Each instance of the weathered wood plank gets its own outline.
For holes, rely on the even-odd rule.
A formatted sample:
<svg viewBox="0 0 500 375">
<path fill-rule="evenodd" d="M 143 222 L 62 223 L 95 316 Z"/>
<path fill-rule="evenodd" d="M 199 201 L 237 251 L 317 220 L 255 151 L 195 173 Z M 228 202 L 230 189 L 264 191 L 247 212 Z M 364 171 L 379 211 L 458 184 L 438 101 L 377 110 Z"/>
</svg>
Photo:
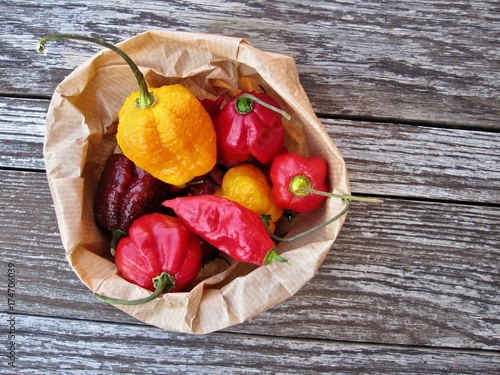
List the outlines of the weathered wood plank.
<svg viewBox="0 0 500 375">
<path fill-rule="evenodd" d="M 349 172 L 352 188 L 356 192 L 414 198 L 490 203 L 500 203 L 500 133 L 424 127 L 384 123 L 323 120 L 324 126 L 344 156 Z"/>
<path fill-rule="evenodd" d="M 349 214 L 341 235 L 316 276 L 294 296 L 280 305 L 241 325 L 230 328 L 225 331 L 288 337 L 378 343 L 500 350 L 500 301 L 498 297 L 498 276 L 500 269 L 499 228 L 500 208 L 465 205 L 439 204 L 387 199 L 384 204 L 374 205 L 355 204 Z M 89 291 L 80 282 L 67 264 L 59 238 L 44 173 L 0 171 L 0 184 L 2 195 L 0 202 L 0 253 L 4 263 L 15 262 L 18 270 L 17 312 L 21 313 L 115 322 L 138 323 L 134 319 L 109 305 L 96 302 Z"/>
<path fill-rule="evenodd" d="M 320 340 L 280 339 L 263 336 L 218 333 L 202 336 L 189 336 L 169 333 L 151 327 L 67 320 L 25 315 L 16 315 L 16 343 L 18 348 L 14 371 L 4 367 L 3 374 L 23 374 L 64 372 L 92 374 L 114 373 L 143 374 L 147 373 L 190 374 L 330 374 L 334 373 L 351 374 L 367 373 L 374 374 L 402 373 L 421 374 L 437 373 L 484 374 L 494 374 L 500 365 L 500 354 L 490 352 L 479 353 L 460 350 L 441 350 L 390 346 L 351 344 Z M 5 314 L 0 314 L 3 321 L 7 321 L 9 316 Z"/>
<path fill-rule="evenodd" d="M 210 0 L 129 3 L 125 2 L 104 3 L 97 1 L 13 1 L 1 0 L 0 5 L 3 10 L 0 19 L 5 37 L 0 62 L 0 86 L 3 93 L 50 95 L 58 83 L 79 64 L 94 54 L 98 47 L 80 44 L 52 44 L 50 56 L 36 56 L 35 46 L 39 38 L 47 34 L 61 32 L 76 32 L 98 36 L 116 43 L 148 29 L 163 29 L 210 33 L 245 38 L 258 48 L 291 56 L 296 59 L 301 80 L 316 111 L 333 116 L 355 116 L 498 128 L 500 115 L 499 76 L 500 53 L 498 47 L 500 28 L 498 4 L 495 0 L 442 2 L 438 1 L 387 3 L 374 0 L 355 3 L 320 0 L 306 3 L 297 0 L 259 1 L 240 3 L 214 2 Z"/>
<path fill-rule="evenodd" d="M 1 138 L 0 147 L 0 167 L 14 168 L 45 169 L 43 158 L 43 146 L 45 119 L 49 104 L 48 100 L 27 99 L 15 98 L 0 98 L 0 134 Z"/>
<path fill-rule="evenodd" d="M 457 201 L 500 203 L 500 133 L 494 132 L 436 128 L 382 123 L 322 119 L 324 126 L 342 153 L 346 161 L 353 191 L 358 193 L 422 198 Z M 48 100 L 8 98 L 0 98 L 0 132 L 2 139 L 0 146 L 0 166 L 11 168 L 26 168 L 43 169 L 42 149 L 45 115 L 48 108 Z"/>
</svg>

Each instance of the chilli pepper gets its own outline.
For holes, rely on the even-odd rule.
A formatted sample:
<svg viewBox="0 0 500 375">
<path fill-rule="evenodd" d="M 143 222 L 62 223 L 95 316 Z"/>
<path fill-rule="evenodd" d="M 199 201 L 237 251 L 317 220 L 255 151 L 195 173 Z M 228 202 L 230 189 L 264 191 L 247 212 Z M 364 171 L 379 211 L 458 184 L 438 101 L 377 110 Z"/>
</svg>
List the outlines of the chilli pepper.
<svg viewBox="0 0 500 375">
<path fill-rule="evenodd" d="M 181 221 L 193 232 L 219 250 L 237 261 L 259 265 L 265 265 L 273 261 L 278 262 L 291 263 L 276 253 L 276 247 L 265 225 L 257 214 L 236 202 L 214 195 L 204 195 L 200 196 L 182 197 L 164 201 L 163 205 L 172 208 Z"/>
<path fill-rule="evenodd" d="M 116 304 L 134 305 L 141 304 L 151 301 L 163 293 L 180 291 L 195 279 L 201 269 L 202 252 L 200 246 L 200 239 L 181 223 L 178 218 L 158 213 L 153 213 L 142 216 L 133 223 L 129 230 L 129 235 L 120 240 L 117 247 L 115 257 L 115 263 L 122 277 L 128 281 L 154 292 L 149 296 L 145 298 L 131 301 L 108 298 L 95 293 L 94 296 L 101 301 Z"/>
<path fill-rule="evenodd" d="M 190 181 L 195 177 L 202 175 L 210 171 L 215 164 L 217 155 L 216 136 L 211 118 L 201 103 L 190 90 L 179 84 L 168 85 L 149 89 L 142 73 L 130 57 L 117 47 L 102 40 L 74 34 L 61 34 L 44 37 L 39 43 L 39 51 L 43 52 L 45 43 L 50 40 L 63 39 L 75 39 L 87 41 L 99 44 L 108 48 L 119 54 L 127 63 L 134 74 L 140 89 L 132 93 L 127 97 L 118 113 L 118 120 L 117 141 L 123 153 L 138 166 L 160 180 L 173 185 L 182 185 Z"/>
<path fill-rule="evenodd" d="M 233 166 L 247 161 L 253 157 L 263 164 L 267 163 L 282 150 L 284 143 L 284 136 L 285 132 L 281 117 L 290 118 L 288 114 L 281 110 L 277 101 L 265 93 L 248 92 L 243 92 L 233 98 L 218 112 L 213 121 L 217 137 L 218 162 L 226 166 Z"/>
<path fill-rule="evenodd" d="M 264 173 L 258 168 L 250 164 L 242 164 L 228 169 L 222 180 L 222 184 L 215 194 L 236 202 L 253 211 L 259 215 L 266 215 L 269 217 L 268 224 L 273 233 L 275 229 L 275 222 L 280 219 L 283 213 L 283 209 L 274 203 L 271 191 L 271 187 Z"/>
<path fill-rule="evenodd" d="M 111 243 L 111 253 L 114 254 L 118 239 L 127 233 L 129 228 L 136 219 L 145 214 L 160 211 L 162 207 L 161 203 L 166 199 L 170 191 L 169 185 L 157 179 L 137 166 L 123 154 L 112 154 L 108 159 L 104 168 L 97 186 L 94 203 L 94 216 L 99 226 L 112 232 L 113 236 Z"/>
<path fill-rule="evenodd" d="M 350 206 L 352 200 L 367 202 L 380 202 L 375 198 L 365 198 L 331 193 L 327 191 L 326 183 L 327 167 L 327 162 L 324 158 L 318 157 L 307 158 L 295 153 L 287 152 L 276 156 L 273 160 L 270 170 L 270 176 L 272 184 L 272 192 L 273 198 L 276 204 L 287 210 L 292 210 L 298 212 L 304 212 L 312 210 L 316 208 L 323 202 L 326 197 L 340 198 L 344 201 L 345 205 L 341 212 L 329 220 L 293 237 L 285 238 L 281 238 L 270 234 L 273 239 L 279 241 L 292 241 L 332 223 L 337 220 L 347 212 Z"/>
<path fill-rule="evenodd" d="M 271 165 L 270 172 L 270 176 L 272 184 L 272 193 L 274 201 L 284 209 L 293 210 L 297 212 L 304 212 L 312 210 L 318 207 L 323 202 L 326 197 L 330 197 L 367 202 L 380 202 L 375 198 L 367 198 L 336 194 L 328 192 L 326 185 L 327 167 L 327 160 L 318 156 L 307 158 L 292 152 L 286 152 L 275 157 Z"/>
<path fill-rule="evenodd" d="M 312 210 L 318 207 L 326 199 L 325 195 L 311 194 L 309 189 L 314 189 L 318 191 L 327 192 L 328 190 L 326 186 L 327 164 L 325 158 L 317 157 L 305 158 L 298 154 L 290 152 L 287 152 L 276 156 L 273 160 L 270 171 L 270 176 L 272 184 L 272 196 L 277 205 L 285 209 L 292 210 L 298 212 L 304 212 Z"/>
<path fill-rule="evenodd" d="M 203 99 L 200 101 L 203 106 L 212 119 L 215 117 L 221 106 L 225 98 L 223 94 L 218 97 L 218 98 L 214 100 L 210 99 Z"/>
</svg>

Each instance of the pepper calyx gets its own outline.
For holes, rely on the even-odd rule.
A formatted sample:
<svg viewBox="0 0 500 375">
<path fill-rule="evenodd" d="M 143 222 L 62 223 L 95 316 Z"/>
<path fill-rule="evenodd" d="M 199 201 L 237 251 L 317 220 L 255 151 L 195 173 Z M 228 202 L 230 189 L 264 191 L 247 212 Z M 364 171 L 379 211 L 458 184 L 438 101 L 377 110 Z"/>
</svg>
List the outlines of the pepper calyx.
<svg viewBox="0 0 500 375">
<path fill-rule="evenodd" d="M 289 191 L 296 197 L 304 197 L 309 195 L 312 184 L 311 180 L 306 177 L 307 176 L 301 175 L 297 175 L 291 178 L 289 185 Z"/>
<path fill-rule="evenodd" d="M 100 301 L 105 302 L 112 304 L 129 305 L 137 305 L 144 304 L 151 301 L 156 298 L 163 293 L 167 293 L 172 290 L 175 286 L 175 281 L 174 277 L 166 272 L 162 272 L 159 276 L 157 276 L 152 279 L 155 290 L 150 296 L 141 299 L 133 300 L 124 300 L 105 297 L 97 293 L 93 294 L 96 299 Z"/>
<path fill-rule="evenodd" d="M 240 96 L 239 96 L 234 103 L 235 105 L 236 110 L 240 115 L 244 115 L 249 113 L 253 111 L 253 106 L 254 100 L 249 97 L 245 94 L 244 94 Z"/>
<path fill-rule="evenodd" d="M 141 90 L 139 96 L 136 100 L 136 108 L 139 109 L 144 109 L 152 106 L 156 103 L 157 99 L 152 92 L 143 93 Z"/>
<path fill-rule="evenodd" d="M 266 255 L 263 262 L 263 265 L 266 265 L 272 262 L 278 262 L 282 263 L 291 264 L 292 263 L 288 260 L 282 257 L 276 253 L 276 247 L 274 247 L 270 249 Z"/>
</svg>

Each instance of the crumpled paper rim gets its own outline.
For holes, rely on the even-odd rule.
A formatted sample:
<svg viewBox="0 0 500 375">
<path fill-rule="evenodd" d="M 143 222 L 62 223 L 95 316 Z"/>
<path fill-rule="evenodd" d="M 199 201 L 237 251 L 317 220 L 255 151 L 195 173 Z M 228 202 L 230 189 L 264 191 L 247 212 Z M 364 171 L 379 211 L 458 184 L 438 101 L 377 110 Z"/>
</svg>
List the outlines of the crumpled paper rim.
<svg viewBox="0 0 500 375">
<path fill-rule="evenodd" d="M 118 275 L 116 267 L 108 255 L 109 239 L 95 224 L 92 207 L 96 184 L 105 162 L 115 148 L 116 114 L 126 96 L 137 89 L 135 79 L 122 59 L 112 51 L 103 50 L 77 68 L 56 88 L 47 115 L 44 148 L 44 159 L 62 241 L 69 263 L 83 283 L 93 291 L 113 298 L 130 299 L 143 298 L 151 293 L 128 282 Z M 161 31 L 148 31 L 118 44 L 136 63 L 144 73 L 150 86 L 179 82 L 189 87 L 199 97 L 215 98 L 222 90 L 250 89 L 257 83 L 264 87 L 292 117 L 292 122 L 286 122 L 288 148 L 305 154 L 309 153 L 327 158 L 329 165 L 329 175 L 334 193 L 350 194 L 347 172 L 343 158 L 316 116 L 300 83 L 294 61 L 291 57 L 260 51 L 243 39 L 196 33 Z M 190 292 L 166 294 L 144 305 L 136 306 L 115 306 L 142 321 L 166 330 L 196 334 L 204 334 L 241 323 L 291 297 L 314 276 L 333 244 L 345 220 L 345 216 L 325 228 L 297 241 L 280 243 L 277 252 L 286 256 L 292 264 L 273 263 L 260 267 L 239 263 L 234 264 L 226 270 L 197 284 Z M 303 231 L 332 217 L 342 209 L 342 202 L 337 199 L 327 199 L 320 209 L 300 215 L 299 223 L 292 228 L 290 235 Z"/>
</svg>

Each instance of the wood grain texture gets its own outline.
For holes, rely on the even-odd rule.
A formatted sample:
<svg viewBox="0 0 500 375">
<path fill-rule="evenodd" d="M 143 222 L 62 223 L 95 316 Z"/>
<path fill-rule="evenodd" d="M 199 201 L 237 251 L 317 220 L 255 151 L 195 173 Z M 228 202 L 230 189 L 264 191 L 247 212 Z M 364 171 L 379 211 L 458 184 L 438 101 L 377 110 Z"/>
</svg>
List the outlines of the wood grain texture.
<svg viewBox="0 0 500 375">
<path fill-rule="evenodd" d="M 48 109 L 49 101 L 45 100 L 14 98 L 0 98 L 0 134 L 1 138 L 0 147 L 0 167 L 9 168 L 44 169 L 43 152 L 43 143 L 46 113 Z"/>
<path fill-rule="evenodd" d="M 430 122 L 456 126 L 476 126 L 498 129 L 500 113 L 500 51 L 498 43 L 500 36 L 500 15 L 497 0 L 474 1 L 458 0 L 444 3 L 438 0 L 411 2 L 381 2 L 376 0 L 359 2 L 333 2 L 324 0 L 305 2 L 296 0 L 276 1 L 227 2 L 206 0 L 157 2 L 149 1 L 104 3 L 97 1 L 16 1 L 0 0 L 3 11 L 0 17 L 5 37 L 0 62 L 0 90 L 4 93 L 50 96 L 59 82 L 77 66 L 96 52 L 100 47 L 78 43 L 52 43 L 49 56 L 36 56 L 35 47 L 39 38 L 49 33 L 72 32 L 94 35 L 113 42 L 118 42 L 149 29 L 162 29 L 208 33 L 247 38 L 256 48 L 292 56 L 296 59 L 301 81 L 316 111 L 327 116 L 390 119 L 408 122 Z"/>
<path fill-rule="evenodd" d="M 353 191 L 368 194 L 375 194 L 416 198 L 496 204 L 500 203 L 500 133 L 453 129 L 448 129 L 373 122 L 358 122 L 335 120 L 322 120 L 323 124 L 344 157 L 348 168 Z"/>
<path fill-rule="evenodd" d="M 455 201 L 464 201 L 496 204 L 500 203 L 500 133 L 489 131 L 481 131 L 437 128 L 386 123 L 322 119 L 325 128 L 345 158 L 353 191 L 357 193 Z M 0 98 L 0 132 L 2 139 L 0 146 L 0 166 L 11 168 L 21 168 L 44 169 L 42 149 L 45 115 L 49 105 L 49 100 L 10 98 Z"/>
<path fill-rule="evenodd" d="M 500 302 L 498 298 L 498 276 L 500 269 L 499 228 L 500 208 L 427 203 L 388 199 L 381 205 L 354 204 L 338 240 L 314 279 L 289 300 L 251 320 L 225 331 L 250 334 L 357 342 L 500 350 Z M 1 226 L 0 239 L 2 260 L 17 263 L 19 283 L 17 312 L 26 314 L 138 324 L 136 320 L 108 305 L 96 302 L 67 264 L 59 237 L 44 173 L 0 171 L 0 185 L 3 196 L 0 207 Z M 15 227 L 10 227 L 9 222 L 16 222 Z"/>
<path fill-rule="evenodd" d="M 461 350 L 444 350 L 437 352 L 429 349 L 375 345 L 351 344 L 319 340 L 277 339 L 261 336 L 218 333 L 204 336 L 191 336 L 169 333 L 150 327 L 127 325 L 118 329 L 117 325 L 112 323 L 83 322 L 78 320 L 64 320 L 26 315 L 16 315 L 19 349 L 18 368 L 14 372 L 4 368 L 3 374 L 67 373 L 104 374 L 224 374 L 330 374 L 334 373 L 351 374 L 369 373 L 374 374 L 402 373 L 411 374 L 448 373 L 475 374 L 480 367 L 483 375 L 494 374 L 500 365 L 500 354 L 491 352 L 480 353 Z M 8 316 L 0 314 L 1 320 L 7 320 Z"/>
</svg>

